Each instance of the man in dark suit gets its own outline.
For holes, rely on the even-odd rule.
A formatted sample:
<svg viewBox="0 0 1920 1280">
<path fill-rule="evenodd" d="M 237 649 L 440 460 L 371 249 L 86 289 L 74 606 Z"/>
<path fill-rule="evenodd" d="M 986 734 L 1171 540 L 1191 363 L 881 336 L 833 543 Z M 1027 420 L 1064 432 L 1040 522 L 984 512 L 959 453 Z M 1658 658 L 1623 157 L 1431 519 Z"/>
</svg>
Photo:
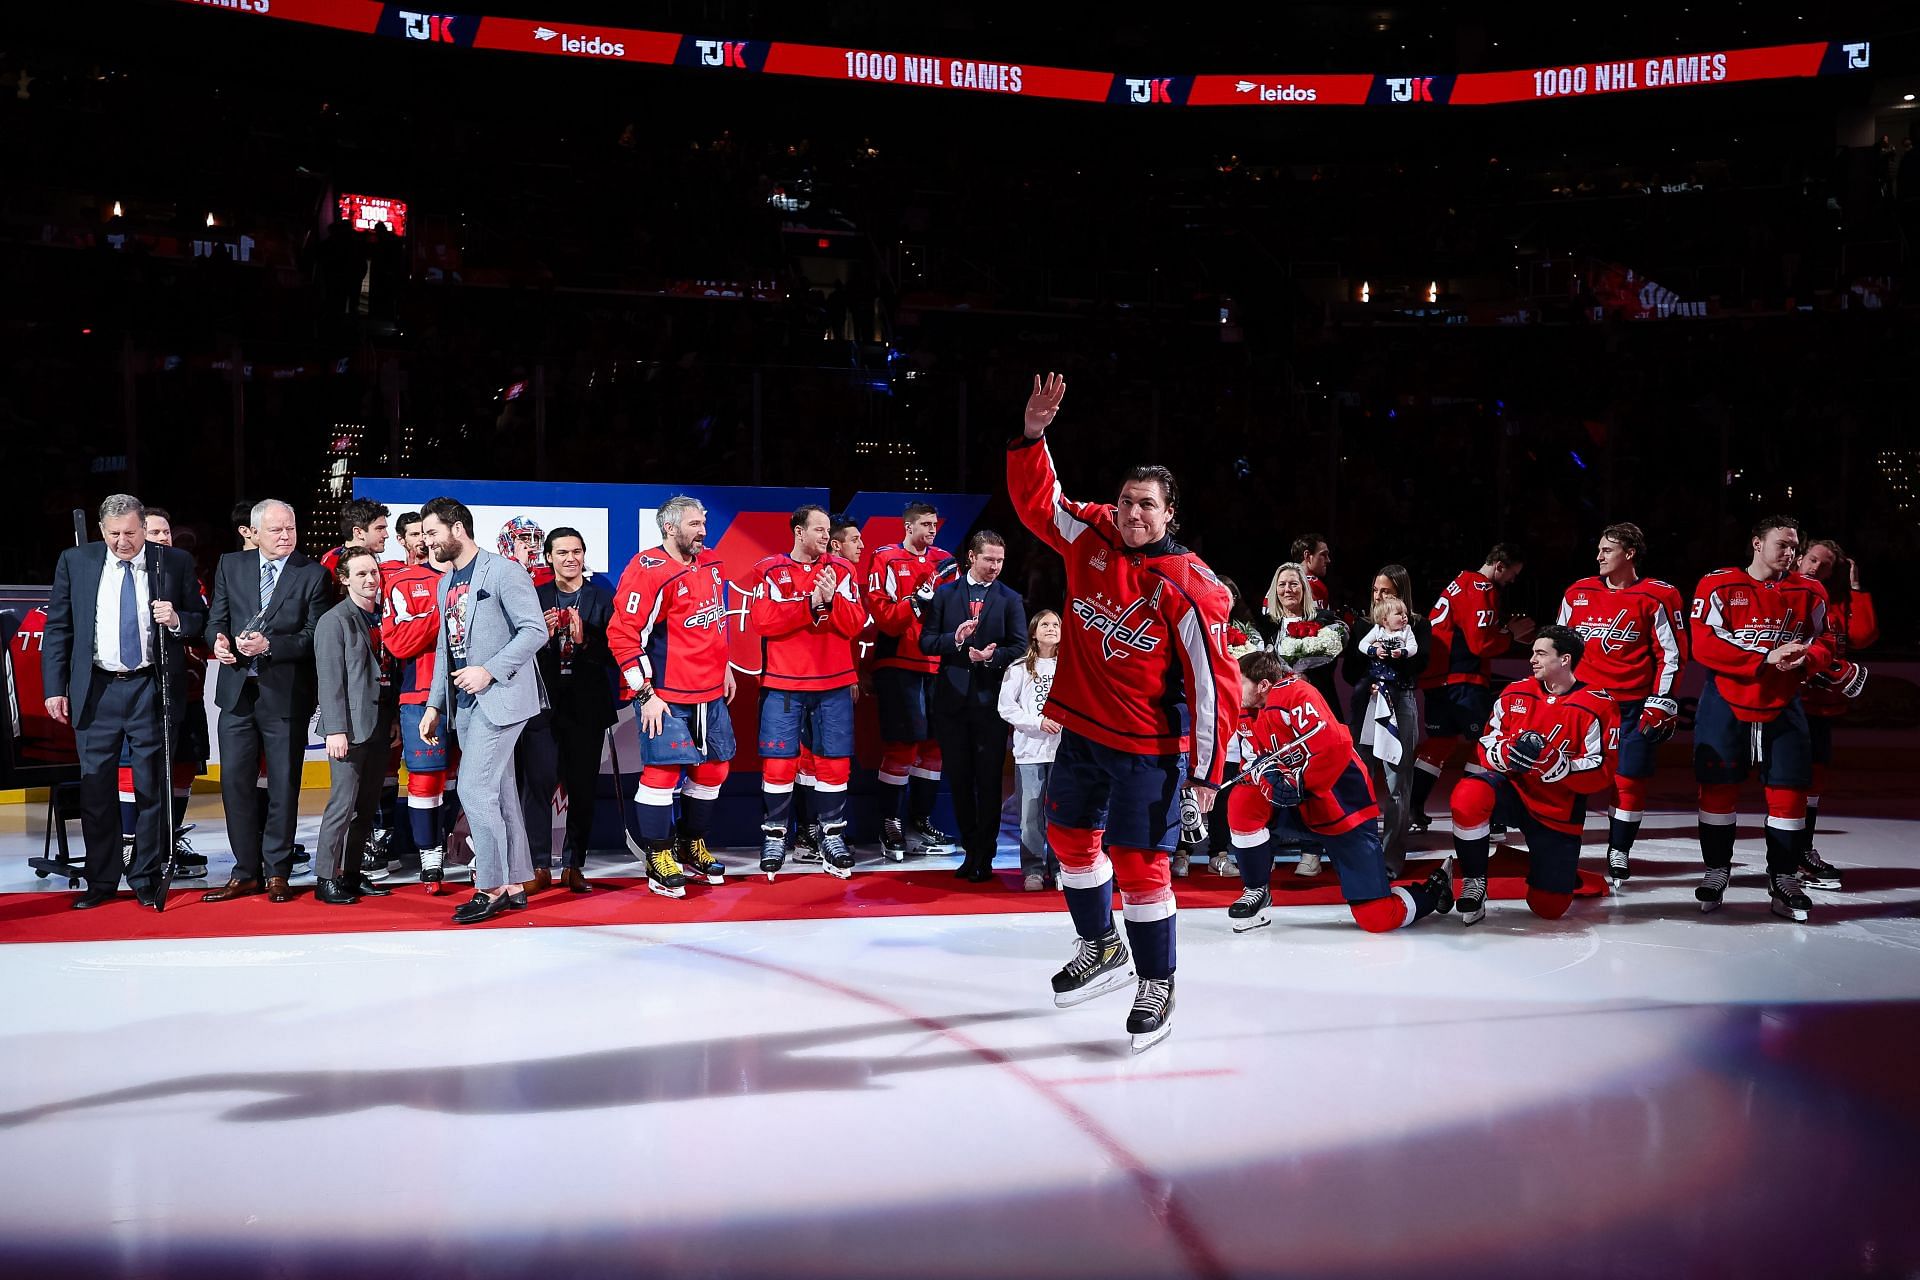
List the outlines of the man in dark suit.
<svg viewBox="0 0 1920 1280">
<path fill-rule="evenodd" d="M 319 701 L 319 724 L 330 766 L 331 790 L 321 823 L 315 860 L 316 900 L 331 904 L 353 904 L 363 896 L 385 896 L 392 891 L 375 883 L 362 871 L 361 852 L 373 827 L 390 750 L 396 742 L 398 691 L 393 662 L 381 639 L 381 567 L 375 552 L 365 546 L 348 544 L 337 549 L 335 577 L 346 590 L 346 598 L 320 618 L 313 637 Z"/>
<path fill-rule="evenodd" d="M 307 728 L 317 702 L 313 639 L 317 623 L 335 601 L 323 567 L 294 549 L 297 539 L 295 512 L 288 504 L 270 498 L 255 504 L 252 516 L 256 548 L 223 555 L 217 568 L 205 636 L 220 666 L 215 687 L 223 801 L 235 866 L 228 884 L 203 896 L 205 901 L 221 901 L 261 893 L 264 887 L 273 902 L 285 902 L 294 895 L 288 886 Z M 256 783 L 262 756 L 266 761 L 267 793 L 264 823 Z"/>
<path fill-rule="evenodd" d="M 176 706 L 184 699 L 184 640 L 197 635 L 205 621 L 190 554 L 145 541 L 144 509 L 138 499 L 125 494 L 108 497 L 99 511 L 103 543 L 68 548 L 59 559 L 49 600 L 42 661 L 46 711 L 53 720 L 73 725 L 82 774 L 81 794 L 88 888 L 72 905 L 85 910 L 114 898 L 123 872 L 140 903 L 159 910 L 166 888 L 158 880 L 165 846 L 172 838 L 169 780 L 163 777 L 161 695 L 154 674 L 163 665 Z M 132 865 L 123 864 L 117 780 L 123 746 L 131 753 L 137 810 Z"/>
<path fill-rule="evenodd" d="M 614 602 L 609 585 L 589 574 L 584 537 L 575 528 L 558 527 L 546 535 L 545 552 L 555 578 L 535 587 L 550 639 L 536 657 L 552 706 L 528 722 L 515 753 L 537 891 L 552 884 L 553 800 L 557 785 L 567 794 L 566 845 L 562 882 L 574 894 L 592 891 L 583 873 L 592 829 L 600 763 L 607 728 L 615 722 L 617 668 L 607 643 Z"/>
<path fill-rule="evenodd" d="M 1007 666 L 1024 656 L 1028 641 L 1027 620 L 1021 596 L 998 580 L 1005 563 L 1005 543 L 999 534 L 986 529 L 973 534 L 966 546 L 967 571 L 962 577 L 939 588 L 922 615 L 919 642 L 922 652 L 940 658 L 932 705 L 933 728 L 940 745 L 965 858 L 955 875 L 977 883 L 991 880 L 1000 822 L 1001 796 L 1008 729 L 997 713 L 998 689 Z"/>
</svg>

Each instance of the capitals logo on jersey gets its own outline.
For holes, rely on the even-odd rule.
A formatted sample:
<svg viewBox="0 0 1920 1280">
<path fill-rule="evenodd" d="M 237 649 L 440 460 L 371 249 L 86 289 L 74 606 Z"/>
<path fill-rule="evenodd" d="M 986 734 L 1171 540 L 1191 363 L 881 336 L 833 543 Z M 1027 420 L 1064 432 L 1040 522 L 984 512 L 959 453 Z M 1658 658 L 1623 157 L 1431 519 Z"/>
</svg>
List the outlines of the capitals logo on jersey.
<svg viewBox="0 0 1920 1280">
<path fill-rule="evenodd" d="M 1155 614 L 1147 599 L 1135 599 L 1122 611 L 1116 612 L 1107 597 L 1097 595 L 1090 598 L 1081 598 L 1073 600 L 1072 611 L 1086 629 L 1100 637 L 1103 656 L 1108 660 L 1126 657 L 1130 651 L 1149 655 L 1159 647 L 1162 638 L 1153 634 Z"/>
</svg>

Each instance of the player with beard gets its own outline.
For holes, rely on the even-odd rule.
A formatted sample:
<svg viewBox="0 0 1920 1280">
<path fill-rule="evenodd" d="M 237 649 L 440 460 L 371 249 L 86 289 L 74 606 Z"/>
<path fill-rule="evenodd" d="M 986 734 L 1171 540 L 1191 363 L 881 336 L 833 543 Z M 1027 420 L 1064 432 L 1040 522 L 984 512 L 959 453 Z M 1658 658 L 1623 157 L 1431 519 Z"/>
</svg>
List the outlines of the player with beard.
<svg viewBox="0 0 1920 1280">
<path fill-rule="evenodd" d="M 734 755 L 735 739 L 728 706 L 737 689 L 730 661 L 724 567 L 719 554 L 706 548 L 707 511 L 697 498 L 681 495 L 670 498 L 655 514 L 663 543 L 634 556 L 616 586 L 608 643 L 623 680 L 624 694 L 636 708 L 643 767 L 634 798 L 649 889 L 664 896 L 684 898 L 688 868 L 711 884 L 724 884 L 724 867 L 706 846 L 714 809 Z M 676 787 L 682 796 L 682 814 L 677 824 L 673 807 Z"/>
</svg>

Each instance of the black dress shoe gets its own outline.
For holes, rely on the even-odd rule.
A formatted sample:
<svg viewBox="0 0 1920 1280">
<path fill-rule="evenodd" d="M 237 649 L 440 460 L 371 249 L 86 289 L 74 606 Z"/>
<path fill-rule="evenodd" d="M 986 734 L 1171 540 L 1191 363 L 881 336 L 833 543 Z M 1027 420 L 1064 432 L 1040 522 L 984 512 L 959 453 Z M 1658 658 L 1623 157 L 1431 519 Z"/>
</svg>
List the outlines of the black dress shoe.
<svg viewBox="0 0 1920 1280">
<path fill-rule="evenodd" d="M 390 896 L 393 892 L 392 888 L 378 883 L 361 874 L 354 883 L 353 891 L 363 897 Z"/>
<path fill-rule="evenodd" d="M 518 911 L 528 909 L 528 895 L 525 889 L 507 896 L 506 904 L 508 909 Z"/>
<path fill-rule="evenodd" d="M 452 917 L 453 924 L 463 925 L 480 922 L 505 913 L 510 907 L 510 896 L 502 892 L 491 896 L 477 891 L 470 900 L 457 908 Z M 523 905 L 525 895 L 521 895 Z"/>
<path fill-rule="evenodd" d="M 966 878 L 973 883 L 986 883 L 994 881 L 996 877 L 990 863 L 983 862 L 975 866 L 972 874 Z"/>
<path fill-rule="evenodd" d="M 72 909 L 83 910 L 95 908 L 112 901 L 118 896 L 117 888 L 106 888 L 98 889 L 90 888 L 75 898 L 71 904 Z"/>
<path fill-rule="evenodd" d="M 359 898 L 350 881 L 329 878 L 315 880 L 314 898 L 319 902 L 337 905 L 350 905 L 358 902 Z"/>
</svg>

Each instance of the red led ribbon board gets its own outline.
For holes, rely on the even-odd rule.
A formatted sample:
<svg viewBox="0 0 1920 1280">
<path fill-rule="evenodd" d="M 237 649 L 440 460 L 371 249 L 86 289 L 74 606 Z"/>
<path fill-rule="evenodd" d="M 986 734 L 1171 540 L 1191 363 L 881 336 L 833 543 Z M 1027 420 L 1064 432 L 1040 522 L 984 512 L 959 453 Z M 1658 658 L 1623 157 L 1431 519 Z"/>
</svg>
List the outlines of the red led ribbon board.
<svg viewBox="0 0 1920 1280">
<path fill-rule="evenodd" d="M 1152 107 L 1205 106 L 1276 110 L 1322 106 L 1443 106 L 1514 104 L 1867 71 L 1871 65 L 1871 43 L 1831 41 L 1617 60 L 1573 62 L 1559 66 L 1483 73 L 1411 75 L 1351 74 L 1140 75 L 980 59 L 779 42 L 773 43 L 546 20 L 451 14 L 358 0 L 175 0 L 243 17 L 279 20 L 448 47 L 703 69 L 729 75 L 766 74 L 979 95 Z"/>
</svg>

